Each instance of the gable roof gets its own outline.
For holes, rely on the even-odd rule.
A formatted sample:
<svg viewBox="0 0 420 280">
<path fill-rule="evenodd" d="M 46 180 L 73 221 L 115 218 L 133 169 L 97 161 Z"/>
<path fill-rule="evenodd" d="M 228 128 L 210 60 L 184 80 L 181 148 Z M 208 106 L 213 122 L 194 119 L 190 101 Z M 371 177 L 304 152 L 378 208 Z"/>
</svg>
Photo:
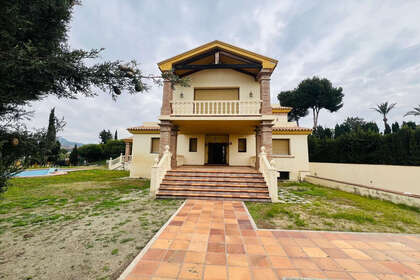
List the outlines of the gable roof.
<svg viewBox="0 0 420 280">
<path fill-rule="evenodd" d="M 244 49 L 216 40 L 200 46 L 191 50 L 187 51 L 158 63 L 158 66 L 161 71 L 168 71 L 173 70 L 175 64 L 187 60 L 204 53 L 209 51 L 213 49 L 218 49 L 223 50 L 236 55 L 242 57 L 246 58 L 252 61 L 255 61 L 261 64 L 262 68 L 269 69 L 272 71 L 274 70 L 276 66 L 278 61 L 272 58 L 267 57 Z"/>
</svg>

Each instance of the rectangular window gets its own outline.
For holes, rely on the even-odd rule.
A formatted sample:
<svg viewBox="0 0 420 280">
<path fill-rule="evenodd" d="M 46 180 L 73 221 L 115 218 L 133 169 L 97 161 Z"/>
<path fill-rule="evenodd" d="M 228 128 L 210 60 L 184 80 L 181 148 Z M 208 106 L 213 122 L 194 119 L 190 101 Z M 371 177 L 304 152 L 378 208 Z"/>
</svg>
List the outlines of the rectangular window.
<svg viewBox="0 0 420 280">
<path fill-rule="evenodd" d="M 247 145 L 246 138 L 241 138 L 239 139 L 238 140 L 238 152 L 246 152 L 247 150 Z"/>
<path fill-rule="evenodd" d="M 150 153 L 159 153 L 160 139 L 161 138 L 151 138 L 151 149 Z"/>
<path fill-rule="evenodd" d="M 197 138 L 190 138 L 189 141 L 189 152 L 197 152 Z"/>
<path fill-rule="evenodd" d="M 289 139 L 273 139 L 272 142 L 272 151 L 273 155 L 290 155 L 290 152 Z"/>
</svg>

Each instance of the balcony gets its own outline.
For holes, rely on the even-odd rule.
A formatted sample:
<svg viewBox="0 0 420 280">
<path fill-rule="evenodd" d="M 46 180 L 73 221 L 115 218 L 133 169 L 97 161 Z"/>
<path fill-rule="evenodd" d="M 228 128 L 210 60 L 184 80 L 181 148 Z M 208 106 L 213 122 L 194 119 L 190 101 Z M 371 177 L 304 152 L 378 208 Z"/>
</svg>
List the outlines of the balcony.
<svg viewBox="0 0 420 280">
<path fill-rule="evenodd" d="M 210 101 L 176 101 L 172 102 L 172 115 L 175 116 L 260 116 L 260 111 L 261 101 L 259 100 L 248 101 L 230 100 L 212 100 Z"/>
</svg>

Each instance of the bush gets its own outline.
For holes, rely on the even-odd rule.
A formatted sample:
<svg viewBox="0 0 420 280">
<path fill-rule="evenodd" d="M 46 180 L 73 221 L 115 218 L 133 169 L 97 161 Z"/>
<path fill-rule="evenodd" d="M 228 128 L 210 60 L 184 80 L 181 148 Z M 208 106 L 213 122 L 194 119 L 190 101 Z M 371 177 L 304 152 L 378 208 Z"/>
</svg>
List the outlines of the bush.
<svg viewBox="0 0 420 280">
<path fill-rule="evenodd" d="M 413 129 L 407 126 L 405 126 L 394 133 L 382 135 L 373 131 L 369 131 L 359 130 L 340 135 L 336 138 L 319 138 L 313 135 L 308 137 L 309 155 L 310 161 L 315 162 L 355 163 L 368 164 L 410 165 L 420 165 L 420 128 Z"/>
<path fill-rule="evenodd" d="M 79 154 L 82 158 L 88 162 L 96 162 L 102 160 L 106 158 L 104 153 L 103 146 L 104 145 L 98 144 L 89 144 L 81 146 L 78 150 Z"/>
<path fill-rule="evenodd" d="M 110 140 L 105 144 L 103 144 L 103 147 L 105 159 L 109 159 L 110 157 L 114 158 L 120 156 L 121 152 L 123 155 L 125 152 L 125 145 L 124 141 L 120 140 Z"/>
</svg>

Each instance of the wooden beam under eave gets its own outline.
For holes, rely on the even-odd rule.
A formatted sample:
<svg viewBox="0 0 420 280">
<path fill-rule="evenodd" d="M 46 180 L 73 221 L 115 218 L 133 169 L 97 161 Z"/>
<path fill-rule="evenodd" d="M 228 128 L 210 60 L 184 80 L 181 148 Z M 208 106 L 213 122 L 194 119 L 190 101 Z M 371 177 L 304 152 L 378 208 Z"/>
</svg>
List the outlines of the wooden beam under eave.
<svg viewBox="0 0 420 280">
<path fill-rule="evenodd" d="M 215 64 L 219 64 L 219 52 L 217 52 L 219 51 L 215 52 L 214 57 L 215 55 L 215 61 L 214 62 Z"/>
<path fill-rule="evenodd" d="M 185 70 L 189 69 L 193 70 L 200 69 L 198 70 L 209 69 L 236 69 L 251 68 L 260 69 L 262 65 L 256 64 L 207 64 L 205 65 L 177 65 L 175 66 L 175 70 Z"/>
</svg>

